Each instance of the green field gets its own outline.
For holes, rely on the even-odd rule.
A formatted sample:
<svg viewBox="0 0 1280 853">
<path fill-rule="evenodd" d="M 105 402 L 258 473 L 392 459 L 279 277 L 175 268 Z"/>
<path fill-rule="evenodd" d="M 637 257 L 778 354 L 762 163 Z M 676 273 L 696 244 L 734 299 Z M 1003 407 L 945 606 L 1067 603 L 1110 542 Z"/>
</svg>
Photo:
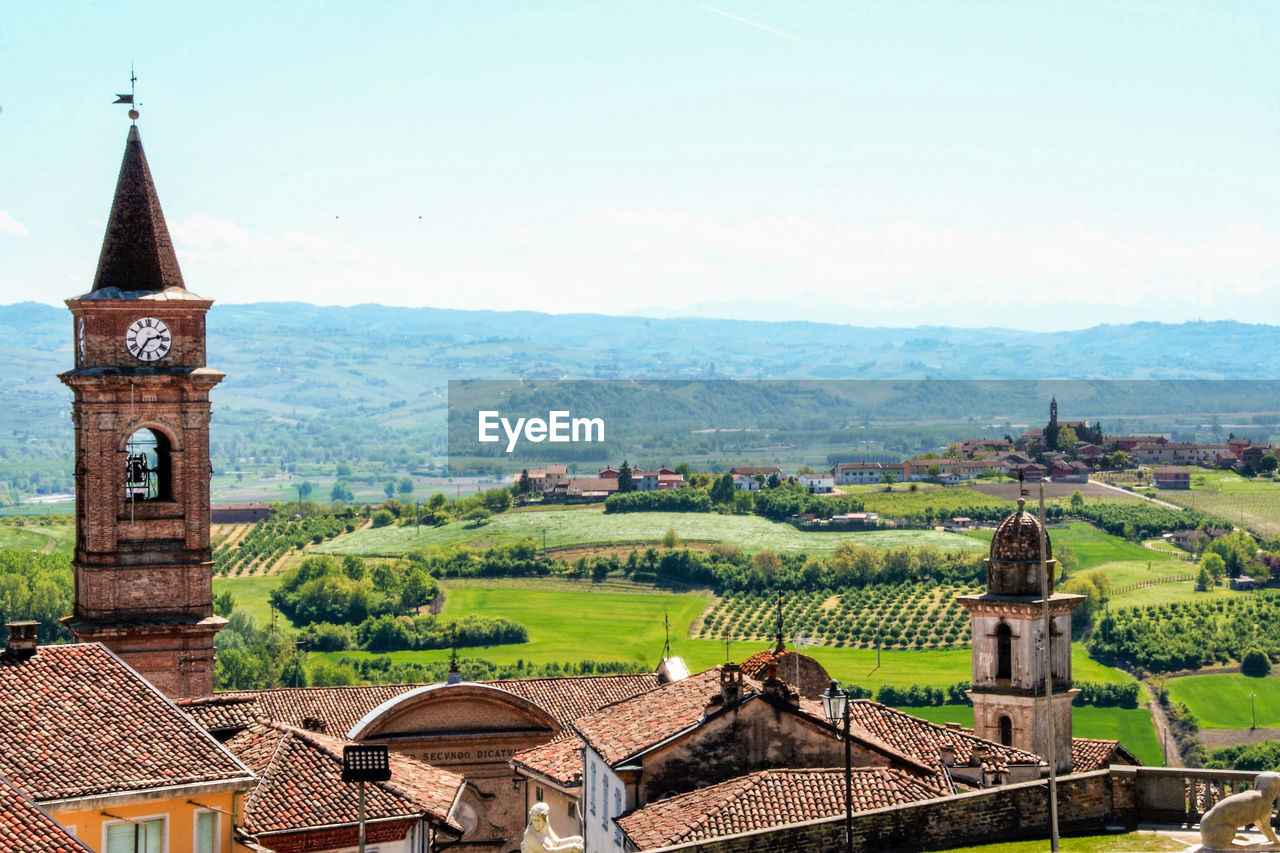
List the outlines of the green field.
<svg viewBox="0 0 1280 853">
<path fill-rule="evenodd" d="M 1192 490 L 1160 490 L 1157 496 L 1162 500 L 1215 515 L 1232 523 L 1238 524 L 1266 537 L 1280 536 L 1280 481 L 1263 478 L 1245 478 L 1231 471 L 1192 468 Z"/>
<path fill-rule="evenodd" d="M 1103 708 L 1085 706 L 1073 708 L 1073 736 L 1100 739 L 1118 740 L 1147 766 L 1163 766 L 1163 758 L 1150 713 L 1146 708 Z M 970 728 L 973 724 L 973 709 L 971 705 L 942 705 L 944 706 L 905 707 L 900 710 L 939 724 L 954 722 Z"/>
<path fill-rule="evenodd" d="M 1227 729 L 1249 729 L 1253 723 L 1250 693 L 1255 694 L 1253 706 L 1256 710 L 1256 725 L 1261 728 L 1280 727 L 1280 677 L 1253 678 L 1236 673 L 1218 673 L 1171 679 L 1165 681 L 1171 700 L 1184 703 L 1198 719 L 1202 728 Z"/>
<path fill-rule="evenodd" d="M 841 540 L 884 549 L 906 545 L 933 545 L 946 550 L 982 551 L 984 545 L 966 536 L 941 532 L 916 530 L 855 532 L 802 532 L 789 524 L 774 522 L 757 516 L 658 512 L 605 515 L 601 508 L 536 512 L 511 512 L 498 515 L 480 527 L 458 521 L 439 527 L 389 527 L 365 529 L 313 549 L 318 553 L 382 556 L 399 555 L 412 548 L 464 544 L 475 547 L 487 547 L 528 537 L 546 548 L 612 543 L 650 543 L 660 541 L 668 530 L 674 530 L 681 539 L 722 542 L 752 552 L 763 549 L 812 554 L 830 554 Z"/>
<path fill-rule="evenodd" d="M 278 575 L 226 578 L 213 578 L 213 593 L 217 595 L 229 590 L 235 598 L 235 606 L 246 610 L 254 617 L 260 628 L 267 628 L 271 622 L 271 607 L 269 601 L 270 594 L 282 581 L 283 575 Z M 282 614 L 277 614 L 277 627 L 292 630 L 292 623 Z"/>
<path fill-rule="evenodd" d="M 29 524 L 23 527 L 9 526 L 0 526 L 0 548 L 6 548 L 44 552 L 53 543 L 53 551 L 69 555 L 74 551 L 75 527 L 69 524 L 57 524 L 49 525 Z"/>
<path fill-rule="evenodd" d="M 594 591 L 590 582 L 509 581 L 501 582 L 443 582 L 447 598 L 442 612 L 445 617 L 470 613 L 508 617 L 528 627 L 529 643 L 467 648 L 463 654 L 506 665 L 521 660 L 539 662 L 582 661 L 636 661 L 656 667 L 664 645 L 663 617 L 670 615 L 672 652 L 684 658 L 693 672 L 724 662 L 726 649 L 723 641 L 689 639 L 688 626 L 713 602 L 709 597 L 681 594 Z M 876 649 L 809 647 L 805 652 L 821 662 L 836 679 L 874 689 L 884 684 L 945 687 L 971 678 L 970 652 L 967 648 L 921 651 L 882 651 L 878 666 Z M 1121 682 L 1133 680 L 1128 674 L 1092 661 L 1078 642 L 1072 648 L 1073 669 L 1078 680 Z M 390 652 L 393 661 L 447 661 L 449 650 Z M 734 642 L 729 651 L 731 659 L 740 661 L 767 646 L 767 642 Z M 369 652 L 346 651 L 320 654 L 327 658 L 374 656 Z M 226 584 L 268 582 L 269 577 L 220 581 Z"/>
</svg>

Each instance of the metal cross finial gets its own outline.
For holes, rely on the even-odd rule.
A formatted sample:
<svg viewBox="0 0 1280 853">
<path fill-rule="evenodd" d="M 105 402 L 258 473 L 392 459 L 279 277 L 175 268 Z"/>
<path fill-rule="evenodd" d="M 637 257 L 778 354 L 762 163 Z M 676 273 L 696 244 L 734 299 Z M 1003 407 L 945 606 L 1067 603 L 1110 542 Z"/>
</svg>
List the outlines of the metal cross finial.
<svg viewBox="0 0 1280 853">
<path fill-rule="evenodd" d="M 671 657 L 670 640 L 670 630 L 669 613 L 664 611 L 664 631 L 665 635 L 664 652 L 663 657 L 666 659 Z"/>
<path fill-rule="evenodd" d="M 1025 487 L 1025 469 L 1020 467 L 1018 471 L 1019 491 L 1019 495 L 1022 497 L 1029 497 L 1029 491 Z"/>
<path fill-rule="evenodd" d="M 135 106 L 136 83 L 137 79 L 133 64 L 131 61 L 131 74 L 130 78 L 131 90 L 129 94 L 117 94 L 117 100 L 112 104 L 127 104 L 131 106 L 128 112 L 128 117 L 136 123 L 139 114 Z"/>
<path fill-rule="evenodd" d="M 730 648 L 733 640 L 727 627 L 723 636 L 726 649 L 725 659 L 726 663 L 730 661 Z"/>
</svg>

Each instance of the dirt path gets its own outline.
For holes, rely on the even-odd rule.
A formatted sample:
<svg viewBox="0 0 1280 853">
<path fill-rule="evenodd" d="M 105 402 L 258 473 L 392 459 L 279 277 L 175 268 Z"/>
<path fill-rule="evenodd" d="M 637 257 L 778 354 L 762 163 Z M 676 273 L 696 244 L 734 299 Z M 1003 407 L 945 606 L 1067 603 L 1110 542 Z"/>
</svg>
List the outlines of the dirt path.
<svg viewBox="0 0 1280 853">
<path fill-rule="evenodd" d="M 1163 746 L 1167 745 L 1166 767 L 1185 767 L 1163 707 L 1157 701 L 1153 699 L 1147 703 L 1152 717 L 1158 742 Z"/>
<path fill-rule="evenodd" d="M 57 543 L 54 539 L 50 538 L 46 543 L 42 549 L 41 554 L 49 554 L 53 552 L 55 548 Z"/>
</svg>

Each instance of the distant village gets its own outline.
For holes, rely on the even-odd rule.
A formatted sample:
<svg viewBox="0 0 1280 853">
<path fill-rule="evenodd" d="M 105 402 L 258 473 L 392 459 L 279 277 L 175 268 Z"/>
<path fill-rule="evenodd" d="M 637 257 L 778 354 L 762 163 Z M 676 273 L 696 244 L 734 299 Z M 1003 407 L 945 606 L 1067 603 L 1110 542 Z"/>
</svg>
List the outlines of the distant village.
<svg viewBox="0 0 1280 853">
<path fill-rule="evenodd" d="M 1151 485 L 1161 489 L 1190 489 L 1191 466 L 1231 469 L 1245 475 L 1277 469 L 1276 450 L 1269 444 L 1233 436 L 1225 443 L 1176 442 L 1163 435 L 1105 435 L 1099 425 L 1091 426 L 1089 420 L 1058 421 L 1056 398 L 1050 402 L 1050 419 L 1044 427 L 1031 429 L 1016 437 L 966 439 L 950 446 L 944 454 L 933 453 L 895 463 L 859 461 L 840 462 L 829 469 L 814 472 L 806 467 L 789 474 L 777 466 L 739 466 L 728 470 L 738 491 L 756 491 L 792 481 L 813 494 L 834 494 L 837 486 L 927 482 L 949 485 L 1007 476 L 1029 482 L 1086 483 L 1094 471 L 1151 468 Z M 519 473 L 513 478 L 520 491 L 548 502 L 585 503 L 602 501 L 617 492 L 666 490 L 686 486 L 687 466 L 649 470 L 632 469 L 625 463 L 619 468 L 606 467 L 591 477 L 570 476 L 566 464 L 551 464 Z"/>
</svg>

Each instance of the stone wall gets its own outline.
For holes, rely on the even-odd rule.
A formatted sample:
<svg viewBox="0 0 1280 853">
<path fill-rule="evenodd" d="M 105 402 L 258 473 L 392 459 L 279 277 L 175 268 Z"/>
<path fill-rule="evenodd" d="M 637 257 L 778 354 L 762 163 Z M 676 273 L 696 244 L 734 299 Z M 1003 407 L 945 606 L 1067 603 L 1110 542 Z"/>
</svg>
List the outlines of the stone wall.
<svg viewBox="0 0 1280 853">
<path fill-rule="evenodd" d="M 853 849 L 861 851 L 927 850 L 983 841 L 1047 836 L 1048 830 L 1047 782 L 1040 781 L 1010 785 L 902 807 L 864 812 L 853 815 Z M 819 853 L 843 849 L 844 818 L 802 823 L 764 832 L 735 835 L 709 841 L 668 847 L 661 850 L 685 853 Z M 1058 783 L 1059 823 L 1061 831 L 1099 829 L 1109 822 L 1113 809 L 1111 771 L 1104 770 L 1062 778 Z"/>
</svg>

